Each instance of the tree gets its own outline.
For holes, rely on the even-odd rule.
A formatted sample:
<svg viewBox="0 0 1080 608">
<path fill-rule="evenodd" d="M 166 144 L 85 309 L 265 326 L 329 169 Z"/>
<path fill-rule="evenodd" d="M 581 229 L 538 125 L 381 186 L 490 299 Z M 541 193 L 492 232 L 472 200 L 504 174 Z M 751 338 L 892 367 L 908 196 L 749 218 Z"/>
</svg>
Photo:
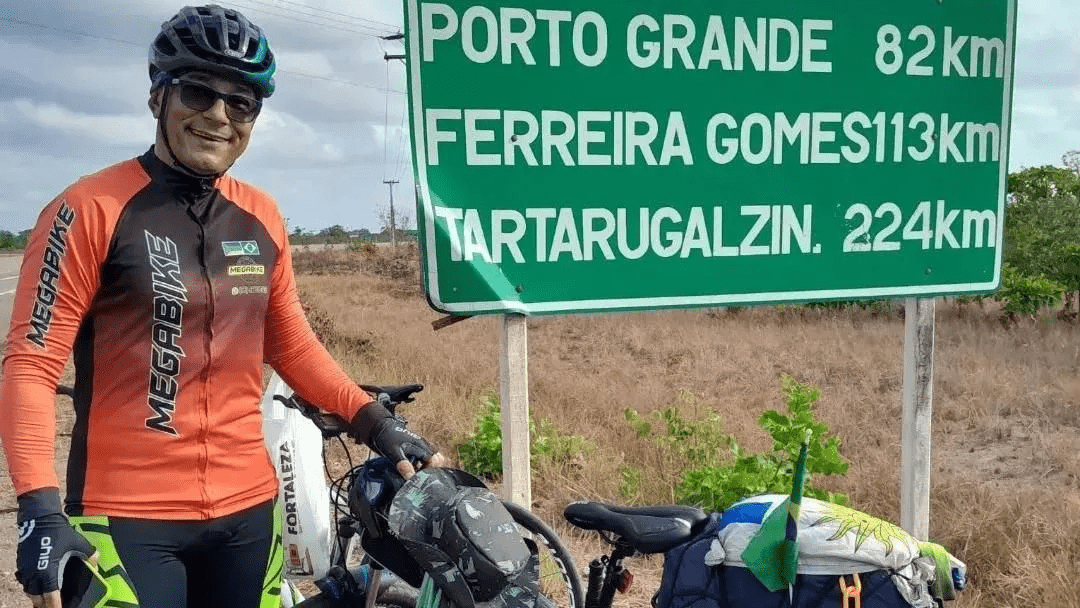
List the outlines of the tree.
<svg viewBox="0 0 1080 608">
<path fill-rule="evenodd" d="M 1080 195 L 1080 177 L 1074 170 L 1050 165 L 1046 165 L 1039 167 L 1027 168 L 1009 175 L 1008 182 L 1008 192 L 1013 195 L 1015 202 L 1020 203 L 1034 199 L 1042 199 L 1054 197 L 1060 194 L 1072 194 L 1076 196 Z"/>
<path fill-rule="evenodd" d="M 395 205 L 394 210 L 393 218 L 391 218 L 390 208 L 388 204 L 377 207 L 377 217 L 379 224 L 380 232 L 384 234 L 390 234 L 392 222 L 398 238 L 407 230 L 413 226 L 413 219 L 408 206 Z"/>
<path fill-rule="evenodd" d="M 1004 261 L 1021 277 L 1033 280 L 1043 278 L 1065 286 L 1070 294 L 1068 301 L 1080 301 L 1073 294 L 1080 292 L 1080 174 L 1072 169 L 1048 166 L 1021 170 L 1009 176 L 1009 189 L 1013 202 L 1006 208 Z M 1066 160 L 1072 158 L 1080 162 L 1080 151 L 1075 156 L 1065 155 Z"/>
<path fill-rule="evenodd" d="M 0 250 L 20 250 L 25 248 L 28 239 L 31 231 L 27 230 L 18 233 L 14 233 L 6 230 L 0 230 Z"/>
<path fill-rule="evenodd" d="M 1076 175 L 1080 176 L 1080 150 L 1070 150 L 1063 155 L 1062 160 L 1063 164 Z"/>
<path fill-rule="evenodd" d="M 319 232 L 319 236 L 327 238 L 327 242 L 338 242 L 347 240 L 348 236 L 346 229 L 341 225 L 336 224 L 330 227 L 325 228 Z"/>
</svg>

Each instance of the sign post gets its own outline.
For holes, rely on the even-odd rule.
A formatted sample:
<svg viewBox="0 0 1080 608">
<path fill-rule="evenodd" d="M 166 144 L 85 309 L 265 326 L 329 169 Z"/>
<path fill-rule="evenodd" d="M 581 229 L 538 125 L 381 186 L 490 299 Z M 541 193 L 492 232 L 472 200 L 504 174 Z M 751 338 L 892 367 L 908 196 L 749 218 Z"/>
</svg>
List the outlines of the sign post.
<svg viewBox="0 0 1080 608">
<path fill-rule="evenodd" d="M 500 399 L 503 449 L 502 453 L 504 497 L 528 509 L 531 505 L 530 433 L 529 425 L 527 338 L 526 316 L 519 314 L 502 315 L 500 331 Z"/>
<path fill-rule="evenodd" d="M 432 308 L 451 314 L 553 314 L 876 298 L 916 298 L 993 292 L 1000 281 L 1017 0 L 918 0 L 851 4 L 850 0 L 687 0 L 676 5 L 618 0 L 552 0 L 524 5 L 494 0 L 405 0 L 411 129 L 425 289 Z"/>
</svg>

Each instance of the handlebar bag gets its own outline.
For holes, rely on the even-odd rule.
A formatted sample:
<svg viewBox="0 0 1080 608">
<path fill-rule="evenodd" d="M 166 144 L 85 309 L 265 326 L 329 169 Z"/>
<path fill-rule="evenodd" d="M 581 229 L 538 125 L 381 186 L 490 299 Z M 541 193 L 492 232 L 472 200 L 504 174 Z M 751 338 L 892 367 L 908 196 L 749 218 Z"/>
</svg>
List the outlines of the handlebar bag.
<svg viewBox="0 0 1080 608">
<path fill-rule="evenodd" d="M 391 532 L 406 548 L 453 604 L 462 608 L 523 608 L 534 604 L 538 591 L 539 564 L 537 547 L 526 542 L 505 506 L 480 480 L 461 470 L 444 468 L 423 469 L 404 484 L 394 497 L 389 509 L 389 527 Z"/>
</svg>

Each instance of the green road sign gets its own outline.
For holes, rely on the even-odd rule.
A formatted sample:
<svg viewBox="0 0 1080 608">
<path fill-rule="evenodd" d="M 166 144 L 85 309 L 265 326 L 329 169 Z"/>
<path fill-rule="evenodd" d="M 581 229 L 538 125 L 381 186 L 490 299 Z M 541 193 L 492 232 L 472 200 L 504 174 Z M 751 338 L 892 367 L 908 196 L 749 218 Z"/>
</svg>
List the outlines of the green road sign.
<svg viewBox="0 0 1080 608">
<path fill-rule="evenodd" d="M 904 2 L 845 0 L 553 0 L 527 3 L 405 0 L 410 117 L 425 286 L 433 308 L 450 313 L 555 313 L 992 292 L 999 284 L 1014 52 L 1016 0 L 908 0 Z"/>
</svg>

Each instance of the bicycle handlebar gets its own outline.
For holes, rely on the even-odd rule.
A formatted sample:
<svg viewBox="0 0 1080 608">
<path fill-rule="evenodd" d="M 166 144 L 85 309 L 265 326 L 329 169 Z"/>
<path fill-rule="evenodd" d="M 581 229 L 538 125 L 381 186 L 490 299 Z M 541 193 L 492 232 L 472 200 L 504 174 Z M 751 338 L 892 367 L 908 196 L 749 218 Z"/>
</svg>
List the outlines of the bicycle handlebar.
<svg viewBox="0 0 1080 608">
<path fill-rule="evenodd" d="M 348 432 L 350 423 L 336 414 L 324 412 L 295 393 L 290 398 L 275 394 L 274 399 L 282 402 L 285 406 L 295 408 L 303 415 L 312 421 L 326 439 L 334 438 Z M 379 404 L 387 408 L 391 414 L 397 416 L 396 409 L 401 403 L 414 402 L 414 394 L 424 389 L 422 384 L 417 384 L 382 386 L 360 384 L 360 388 L 372 395 Z"/>
</svg>

